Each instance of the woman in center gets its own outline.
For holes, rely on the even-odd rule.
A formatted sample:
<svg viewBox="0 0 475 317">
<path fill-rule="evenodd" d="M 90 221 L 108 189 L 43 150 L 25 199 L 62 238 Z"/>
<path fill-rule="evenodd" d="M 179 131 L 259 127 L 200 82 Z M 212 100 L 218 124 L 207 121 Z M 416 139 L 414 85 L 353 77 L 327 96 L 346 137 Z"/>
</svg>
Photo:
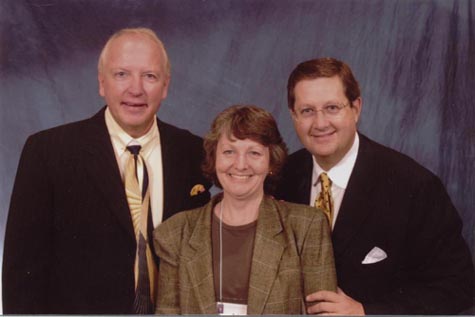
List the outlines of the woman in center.
<svg viewBox="0 0 475 317">
<path fill-rule="evenodd" d="M 312 207 L 273 200 L 268 194 L 286 159 L 287 151 L 274 119 L 270 113 L 258 107 L 237 105 L 226 109 L 216 117 L 204 141 L 205 157 L 203 171 L 223 192 L 214 196 L 210 202 L 203 207 L 177 214 L 160 225 L 154 232 L 154 245 L 160 260 L 159 282 L 156 313 L 163 314 L 303 314 L 305 310 L 304 296 L 319 290 L 336 290 L 336 278 L 329 227 L 323 212 Z"/>
</svg>

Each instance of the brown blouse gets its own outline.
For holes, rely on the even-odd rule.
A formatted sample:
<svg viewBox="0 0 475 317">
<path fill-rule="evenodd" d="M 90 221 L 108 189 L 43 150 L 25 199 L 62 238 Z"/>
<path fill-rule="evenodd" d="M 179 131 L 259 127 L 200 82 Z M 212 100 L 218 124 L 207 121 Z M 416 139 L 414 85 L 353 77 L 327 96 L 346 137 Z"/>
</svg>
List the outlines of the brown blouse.
<svg viewBox="0 0 475 317">
<path fill-rule="evenodd" d="M 226 225 L 223 221 L 222 228 L 222 241 L 223 245 L 222 250 L 222 294 L 223 298 L 220 300 L 220 272 L 219 268 L 220 256 L 220 235 L 219 231 L 220 221 L 218 217 L 213 212 L 212 223 L 212 242 L 213 264 L 213 270 L 216 301 L 226 302 L 240 304 L 247 304 L 249 283 L 250 274 L 257 220 L 251 223 L 240 226 L 232 226 Z"/>
</svg>

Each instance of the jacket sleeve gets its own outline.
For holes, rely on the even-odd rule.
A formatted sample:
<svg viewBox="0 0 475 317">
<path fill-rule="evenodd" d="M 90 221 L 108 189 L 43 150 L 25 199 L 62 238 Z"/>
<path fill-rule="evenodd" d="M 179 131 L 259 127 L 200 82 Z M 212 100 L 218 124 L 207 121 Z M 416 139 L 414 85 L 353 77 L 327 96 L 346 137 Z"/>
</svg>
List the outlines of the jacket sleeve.
<svg viewBox="0 0 475 317">
<path fill-rule="evenodd" d="M 52 250 L 53 216 L 52 187 L 49 177 L 44 143 L 36 135 L 28 139 L 22 152 L 12 194 L 6 229 L 4 249 L 2 284 L 3 290 L 3 308 L 5 314 L 35 314 L 48 312 L 49 277 L 50 263 L 54 258 Z"/>
<path fill-rule="evenodd" d="M 331 238 L 328 223 L 322 212 L 318 210 L 312 209 L 312 213 L 316 216 L 312 218 L 304 239 L 301 255 L 301 262 L 304 285 L 304 296 L 308 295 L 321 290 L 325 290 L 336 291 L 337 287 L 336 274 Z"/>
<path fill-rule="evenodd" d="M 181 239 L 181 235 L 173 230 L 174 226 L 170 225 L 170 220 L 160 224 L 154 232 L 154 244 L 155 250 L 160 259 L 160 263 L 158 281 L 158 287 L 155 314 L 176 315 L 180 314 L 179 289 L 179 267 L 179 239 Z"/>
<path fill-rule="evenodd" d="M 457 212 L 442 184 L 438 178 L 434 176 L 421 182 L 421 186 L 410 199 L 413 200 L 408 234 L 405 244 L 407 249 L 398 278 L 399 285 L 394 292 L 387 294 L 372 302 L 363 303 L 366 314 L 456 314 L 473 305 L 474 291 L 474 272 L 469 250 L 461 234 L 462 224 Z"/>
</svg>

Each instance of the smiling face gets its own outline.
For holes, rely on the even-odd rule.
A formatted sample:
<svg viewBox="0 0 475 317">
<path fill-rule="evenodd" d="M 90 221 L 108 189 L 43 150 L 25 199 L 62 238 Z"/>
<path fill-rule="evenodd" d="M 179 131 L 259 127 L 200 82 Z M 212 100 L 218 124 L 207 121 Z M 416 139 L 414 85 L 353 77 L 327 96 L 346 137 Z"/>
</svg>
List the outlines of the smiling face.
<svg viewBox="0 0 475 317">
<path fill-rule="evenodd" d="M 264 193 L 264 182 L 269 172 L 270 155 L 268 147 L 249 139 L 240 140 L 233 137 L 229 138 L 227 133 L 223 133 L 218 142 L 216 152 L 216 171 L 217 177 L 224 191 L 224 194 L 239 200 L 261 197 Z"/>
<path fill-rule="evenodd" d="M 337 76 L 332 77 L 323 77 L 299 81 L 296 85 L 294 90 L 295 96 L 294 110 L 292 114 L 295 129 L 300 140 L 307 150 L 311 153 L 322 168 L 328 170 L 339 162 L 349 150 L 353 144 L 357 128 L 357 124 L 361 109 L 361 97 L 352 102 L 350 107 L 343 107 L 337 117 L 329 117 L 324 115 L 320 110 L 316 115 L 309 118 L 302 118 L 295 114 L 308 107 L 319 110 L 330 104 L 338 104 L 342 105 L 350 103 L 345 95 L 343 85 L 341 79 Z"/>
<path fill-rule="evenodd" d="M 98 75 L 99 83 L 99 93 L 105 100 L 116 122 L 131 136 L 136 138 L 145 134 L 151 127 L 162 100 L 166 98 L 168 89 L 169 77 L 166 71 L 165 59 L 161 48 L 144 34 L 124 34 L 114 39 L 109 45 L 103 57 L 101 70 Z"/>
</svg>

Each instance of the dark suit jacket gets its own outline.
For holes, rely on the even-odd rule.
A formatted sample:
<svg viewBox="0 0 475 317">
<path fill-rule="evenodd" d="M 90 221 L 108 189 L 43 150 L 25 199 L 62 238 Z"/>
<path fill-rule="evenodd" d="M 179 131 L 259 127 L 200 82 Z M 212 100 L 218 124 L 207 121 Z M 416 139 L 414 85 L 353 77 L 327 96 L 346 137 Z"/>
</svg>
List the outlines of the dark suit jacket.
<svg viewBox="0 0 475 317">
<path fill-rule="evenodd" d="M 136 243 L 130 214 L 120 173 L 104 119 L 104 108 L 92 118 L 40 132 L 28 138 L 22 153 L 13 190 L 6 231 L 3 266 L 3 301 L 4 313 L 31 314 L 35 313 L 126 314 L 131 313 L 134 296 L 134 283 L 133 268 L 136 249 Z M 180 210 L 199 206 L 209 201 L 209 191 L 190 197 L 190 190 L 196 184 L 202 184 L 209 189 L 209 183 L 201 176 L 202 140 L 188 132 L 158 121 L 162 153 L 164 192 L 164 220 Z"/>
<path fill-rule="evenodd" d="M 444 187 L 436 176 L 407 156 L 378 144 L 360 134 L 360 145 L 356 162 L 343 198 L 332 236 L 339 287 L 350 296 L 363 303 L 366 314 L 454 314 L 473 304 L 473 268 L 469 251 L 461 233 L 462 223 Z M 276 197 L 289 201 L 309 204 L 313 162 L 309 152 L 303 148 L 290 156 Z M 362 264 L 363 259 L 375 246 L 387 252 L 387 259 L 373 264 Z"/>
<path fill-rule="evenodd" d="M 261 203 L 256 231 L 249 284 L 248 303 L 247 314 L 302 314 L 303 296 L 319 290 L 336 290 L 336 278 L 329 230 L 326 218 L 322 212 L 307 206 L 281 202 L 265 197 Z M 161 258 L 157 307 L 157 313 L 168 314 L 216 314 L 216 299 L 214 285 L 212 259 L 211 222 L 213 207 L 221 198 L 215 196 L 211 202 L 200 208 L 178 214 L 160 225 L 154 232 L 154 242 L 157 253 Z"/>
</svg>

